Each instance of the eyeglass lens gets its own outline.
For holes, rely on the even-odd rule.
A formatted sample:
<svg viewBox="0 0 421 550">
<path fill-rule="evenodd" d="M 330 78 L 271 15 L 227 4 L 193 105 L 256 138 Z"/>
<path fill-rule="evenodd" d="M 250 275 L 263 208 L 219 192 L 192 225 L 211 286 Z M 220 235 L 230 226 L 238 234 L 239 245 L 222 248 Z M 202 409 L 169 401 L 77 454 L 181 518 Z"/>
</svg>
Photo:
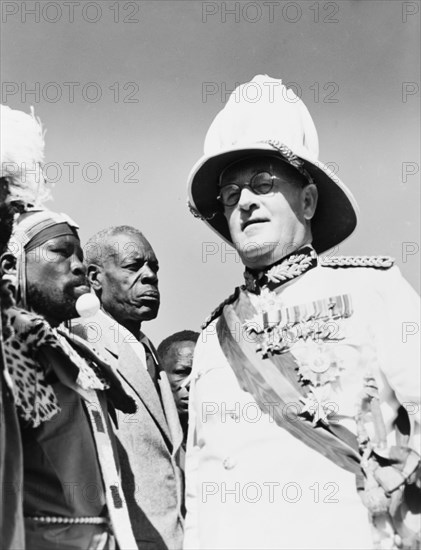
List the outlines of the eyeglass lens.
<svg viewBox="0 0 421 550">
<path fill-rule="evenodd" d="M 256 194 L 267 194 L 272 190 L 274 178 L 269 172 L 261 172 L 256 174 L 251 178 L 250 182 L 242 185 L 236 184 L 228 184 L 223 186 L 220 191 L 220 199 L 224 206 L 233 206 L 238 203 L 243 187 L 248 187 Z"/>
</svg>

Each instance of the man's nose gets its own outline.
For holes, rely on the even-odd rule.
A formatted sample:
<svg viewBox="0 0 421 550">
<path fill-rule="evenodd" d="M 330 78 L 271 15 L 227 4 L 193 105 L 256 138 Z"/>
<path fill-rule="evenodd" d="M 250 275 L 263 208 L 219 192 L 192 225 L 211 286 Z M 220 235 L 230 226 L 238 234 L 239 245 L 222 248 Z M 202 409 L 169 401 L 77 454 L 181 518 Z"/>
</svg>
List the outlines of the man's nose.
<svg viewBox="0 0 421 550">
<path fill-rule="evenodd" d="M 77 254 L 73 254 L 71 258 L 71 270 L 73 274 L 77 275 L 81 275 L 85 276 L 87 271 L 86 267 L 83 262 L 78 256 Z"/>
<path fill-rule="evenodd" d="M 158 281 L 158 277 L 156 272 L 150 267 L 146 264 L 142 267 L 141 274 L 141 281 L 144 282 L 148 282 L 157 283 Z"/>
<path fill-rule="evenodd" d="M 249 210 L 252 206 L 257 204 L 258 200 L 257 195 L 248 187 L 243 187 L 241 191 L 238 203 L 239 208 L 243 210 Z"/>
</svg>

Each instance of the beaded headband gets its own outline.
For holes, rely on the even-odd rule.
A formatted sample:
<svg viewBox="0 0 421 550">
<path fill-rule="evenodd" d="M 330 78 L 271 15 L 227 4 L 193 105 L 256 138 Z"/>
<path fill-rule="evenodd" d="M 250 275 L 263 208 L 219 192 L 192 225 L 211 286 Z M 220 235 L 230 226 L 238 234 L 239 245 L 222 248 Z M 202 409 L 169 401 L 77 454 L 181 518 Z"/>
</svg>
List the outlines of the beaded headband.
<svg viewBox="0 0 421 550">
<path fill-rule="evenodd" d="M 76 230 L 80 227 L 66 214 L 60 214 L 46 210 L 28 210 L 29 213 L 34 212 L 29 216 L 25 216 L 21 221 L 17 218 L 11 238 L 8 245 L 8 250 L 16 259 L 17 285 L 17 289 L 22 307 L 27 309 L 26 284 L 26 246 L 33 238 L 41 232 L 55 225 L 65 223 Z"/>
</svg>

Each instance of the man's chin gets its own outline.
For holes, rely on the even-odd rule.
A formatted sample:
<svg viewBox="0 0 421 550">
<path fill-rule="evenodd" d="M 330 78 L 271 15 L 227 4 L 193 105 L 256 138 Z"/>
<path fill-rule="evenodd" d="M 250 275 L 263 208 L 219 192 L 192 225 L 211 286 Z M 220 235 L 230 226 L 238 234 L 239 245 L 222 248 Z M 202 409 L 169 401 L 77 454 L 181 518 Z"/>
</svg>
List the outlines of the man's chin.
<svg viewBox="0 0 421 550">
<path fill-rule="evenodd" d="M 76 302 L 76 300 L 72 300 L 63 305 L 60 309 L 60 313 L 59 314 L 61 318 L 61 322 L 69 321 L 76 318 L 80 317 L 79 313 L 77 311 L 75 306 Z"/>
<path fill-rule="evenodd" d="M 137 320 L 142 321 L 147 321 L 155 319 L 157 317 L 159 309 L 159 303 L 156 305 L 147 306 L 143 305 L 137 310 L 136 315 Z"/>
<path fill-rule="evenodd" d="M 140 309 L 142 316 L 143 319 L 149 321 L 155 318 L 158 314 L 160 304 L 159 301 L 151 300 L 151 303 L 146 304 L 142 304 L 142 306 Z"/>
<path fill-rule="evenodd" d="M 154 310 L 151 310 L 147 312 L 142 315 L 142 320 L 145 321 L 152 320 L 156 318 L 158 314 L 158 309 Z"/>
<path fill-rule="evenodd" d="M 53 326 L 58 326 L 63 323 L 72 319 L 79 317 L 79 315 L 76 310 L 74 304 L 72 305 L 63 306 L 59 309 L 54 309 L 48 308 L 48 310 L 36 311 L 37 313 L 41 315 Z"/>
<path fill-rule="evenodd" d="M 251 269 L 263 267 L 272 263 L 273 263 L 274 250 L 275 246 L 271 243 L 265 242 L 261 243 L 255 242 L 250 242 L 237 249 L 243 263 L 244 264 Z"/>
</svg>

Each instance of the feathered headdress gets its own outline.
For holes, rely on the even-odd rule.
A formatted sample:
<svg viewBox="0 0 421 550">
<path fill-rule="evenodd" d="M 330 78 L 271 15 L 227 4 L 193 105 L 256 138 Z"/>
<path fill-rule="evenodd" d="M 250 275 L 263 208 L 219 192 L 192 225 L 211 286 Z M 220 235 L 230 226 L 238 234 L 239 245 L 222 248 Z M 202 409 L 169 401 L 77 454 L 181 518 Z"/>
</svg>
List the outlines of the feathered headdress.
<svg viewBox="0 0 421 550">
<path fill-rule="evenodd" d="M 27 114 L 21 111 L 12 109 L 8 106 L 0 105 L 0 118 L 1 124 L 0 147 L 1 156 L 0 177 L 8 179 L 10 196 L 6 199 L 7 202 L 20 204 L 23 210 L 42 207 L 45 202 L 51 198 L 50 192 L 47 188 L 43 172 L 44 152 L 44 135 L 41 123 L 35 116 L 33 107 L 31 107 L 31 114 Z"/>
</svg>

